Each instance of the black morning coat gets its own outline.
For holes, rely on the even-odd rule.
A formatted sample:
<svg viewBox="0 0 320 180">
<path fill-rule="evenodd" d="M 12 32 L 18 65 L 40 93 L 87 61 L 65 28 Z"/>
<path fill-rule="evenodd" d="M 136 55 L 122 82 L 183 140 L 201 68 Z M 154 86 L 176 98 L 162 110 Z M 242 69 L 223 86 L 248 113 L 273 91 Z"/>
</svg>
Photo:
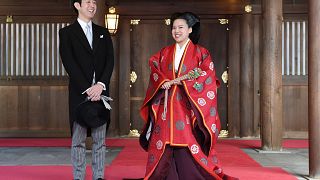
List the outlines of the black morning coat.
<svg viewBox="0 0 320 180">
<path fill-rule="evenodd" d="M 65 69 L 69 76 L 69 118 L 71 131 L 72 133 L 72 127 L 76 117 L 75 109 L 80 103 L 84 101 L 87 95 L 82 93 L 90 87 L 91 87 L 94 73 L 95 71 L 95 78 L 96 82 L 103 82 L 106 86 L 106 90 L 101 93 L 104 95 L 109 96 L 109 86 L 114 64 L 113 46 L 111 37 L 107 29 L 92 23 L 93 43 L 92 41 L 93 48 L 91 48 L 83 30 L 77 20 L 74 23 L 66 27 L 62 28 L 59 32 L 60 43 L 59 46 L 60 55 Z M 110 120 L 110 115 L 109 110 L 105 121 L 109 124 Z"/>
</svg>

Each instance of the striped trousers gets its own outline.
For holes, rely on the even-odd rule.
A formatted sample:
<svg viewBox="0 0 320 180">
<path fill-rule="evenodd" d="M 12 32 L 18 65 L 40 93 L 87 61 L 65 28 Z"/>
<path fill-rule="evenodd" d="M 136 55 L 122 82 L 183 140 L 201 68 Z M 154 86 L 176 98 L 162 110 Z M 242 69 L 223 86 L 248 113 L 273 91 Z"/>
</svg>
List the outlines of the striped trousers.
<svg viewBox="0 0 320 180">
<path fill-rule="evenodd" d="M 80 126 L 78 123 L 74 122 L 73 127 L 72 143 L 71 152 L 71 160 L 73 168 L 73 175 L 74 179 L 84 180 L 85 176 L 86 166 L 86 151 L 85 142 L 87 135 L 87 128 Z M 93 142 L 92 149 L 92 162 L 93 180 L 100 178 L 104 178 L 105 156 L 106 147 L 105 143 L 106 129 L 106 124 L 97 128 L 91 128 L 91 134 Z"/>
</svg>

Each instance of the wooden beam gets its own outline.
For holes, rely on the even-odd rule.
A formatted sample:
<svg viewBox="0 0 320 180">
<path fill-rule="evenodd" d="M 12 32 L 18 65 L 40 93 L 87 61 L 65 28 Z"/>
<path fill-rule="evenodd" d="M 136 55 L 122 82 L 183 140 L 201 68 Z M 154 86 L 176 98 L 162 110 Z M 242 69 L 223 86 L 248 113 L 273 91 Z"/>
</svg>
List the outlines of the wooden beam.
<svg viewBox="0 0 320 180">
<path fill-rule="evenodd" d="M 179 0 L 173 1 L 165 0 L 161 1 L 149 0 L 140 0 L 136 1 L 128 0 L 121 0 L 117 6 L 117 9 L 119 9 L 119 13 L 124 16 L 129 15 L 170 15 L 174 12 L 182 12 L 191 10 L 195 13 L 199 15 L 206 14 L 242 14 L 243 1 L 237 1 L 215 0 L 216 1 L 208 0 Z"/>
<path fill-rule="evenodd" d="M 309 56 L 308 73 L 309 71 L 308 78 L 309 85 L 308 90 L 309 128 L 309 173 L 310 177 L 315 178 L 320 178 L 320 130 L 319 132 L 320 126 L 320 112 L 319 108 L 320 100 L 320 95 L 319 91 L 320 87 L 320 35 L 319 37 L 320 29 L 320 23 L 319 25 L 320 17 L 320 0 L 309 0 L 309 35 L 308 33 L 309 39 Z"/>
<path fill-rule="evenodd" d="M 282 12 L 282 0 L 263 0 L 262 3 L 263 35 L 263 45 L 262 60 L 260 64 L 260 74 L 261 96 L 261 117 L 262 125 L 261 129 L 262 145 L 263 150 L 279 151 L 282 147 L 282 120 L 282 89 L 281 56 L 281 32 L 282 25 L 281 25 L 283 17 Z"/>
<path fill-rule="evenodd" d="M 122 16 L 157 16 L 159 15 L 167 17 L 174 12 L 179 11 L 191 11 L 201 16 L 204 15 L 237 15 L 235 14 L 241 15 L 243 12 L 244 1 L 226 0 L 164 0 L 160 1 L 156 0 L 105 0 L 96 2 L 110 6 L 112 5 L 116 7 L 118 13 Z M 0 5 L 0 16 L 12 15 L 15 16 L 70 16 L 74 15 L 72 6 L 69 0 L 29 0 L 27 4 L 22 0 L 1 0 Z M 287 14 L 308 14 L 308 5 L 305 1 L 293 0 L 291 1 L 284 2 L 283 7 L 283 12 Z M 253 7 L 253 14 L 261 14 L 262 10 L 260 1 L 253 1 L 252 5 Z"/>
</svg>

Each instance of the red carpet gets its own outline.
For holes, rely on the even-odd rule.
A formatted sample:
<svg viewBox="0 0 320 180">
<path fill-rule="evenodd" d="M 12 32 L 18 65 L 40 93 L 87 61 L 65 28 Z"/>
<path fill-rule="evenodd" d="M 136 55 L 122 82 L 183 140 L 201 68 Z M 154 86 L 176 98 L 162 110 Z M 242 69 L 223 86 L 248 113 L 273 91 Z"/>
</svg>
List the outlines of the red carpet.
<svg viewBox="0 0 320 180">
<path fill-rule="evenodd" d="M 218 142 L 216 149 L 219 155 L 219 159 L 226 173 L 239 178 L 242 180 L 292 180 L 296 178 L 280 168 L 269 168 L 263 167 L 243 152 L 240 148 L 260 148 L 260 140 L 235 140 L 223 139 Z M 143 177 L 147 155 L 139 146 L 137 139 L 107 139 L 107 145 L 117 147 L 115 146 L 124 147 L 117 157 L 113 161 L 110 166 L 106 167 L 106 178 L 109 180 L 119 180 L 123 178 L 136 178 Z M 0 179 L 9 180 L 63 180 L 72 179 L 71 166 L 0 166 Z M 70 139 L 23 139 L 0 139 L 0 147 L 70 147 Z M 285 148 L 308 148 L 308 140 L 285 140 L 283 144 Z M 91 168 L 87 167 L 87 179 L 91 179 Z"/>
<path fill-rule="evenodd" d="M 71 143 L 71 139 L 69 138 L 0 138 L 0 147 L 69 147 Z M 240 148 L 258 148 L 262 145 L 260 140 L 252 140 L 232 139 L 220 139 L 218 144 L 222 144 L 234 146 Z M 308 140 L 295 140 L 287 139 L 283 141 L 283 147 L 286 148 L 308 148 Z M 108 140 L 106 141 L 109 146 L 124 146 L 123 141 L 125 140 L 127 144 L 127 142 L 133 143 L 137 145 L 137 144 L 133 138 L 131 142 L 130 139 L 106 139 Z"/>
</svg>

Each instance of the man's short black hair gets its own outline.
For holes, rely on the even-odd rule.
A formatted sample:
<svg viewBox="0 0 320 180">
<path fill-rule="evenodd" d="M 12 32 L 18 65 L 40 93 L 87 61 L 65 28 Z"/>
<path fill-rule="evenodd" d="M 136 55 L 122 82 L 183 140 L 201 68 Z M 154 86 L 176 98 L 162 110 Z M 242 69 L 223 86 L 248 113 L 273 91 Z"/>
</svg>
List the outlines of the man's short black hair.
<svg viewBox="0 0 320 180">
<path fill-rule="evenodd" d="M 74 7 L 74 3 L 78 2 L 81 6 L 81 4 L 82 0 L 70 0 L 71 5 L 76 13 L 78 14 L 78 10 Z"/>
</svg>

